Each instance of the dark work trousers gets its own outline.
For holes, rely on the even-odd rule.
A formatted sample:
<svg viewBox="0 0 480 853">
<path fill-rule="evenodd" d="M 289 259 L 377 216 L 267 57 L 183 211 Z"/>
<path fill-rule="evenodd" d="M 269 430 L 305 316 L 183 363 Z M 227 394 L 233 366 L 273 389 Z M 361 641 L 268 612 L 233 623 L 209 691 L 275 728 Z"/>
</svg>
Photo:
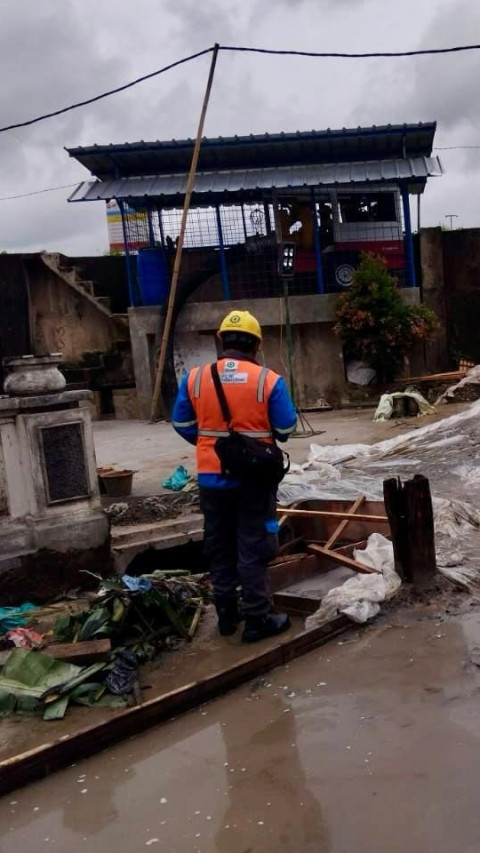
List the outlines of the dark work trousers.
<svg viewBox="0 0 480 853">
<path fill-rule="evenodd" d="M 278 540 L 277 534 L 267 532 L 266 522 L 276 519 L 276 488 L 270 486 L 266 488 L 243 485 L 237 488 L 227 489 L 200 488 L 200 504 L 205 520 L 205 554 L 209 562 L 216 604 L 221 605 L 237 597 L 237 586 L 241 587 L 243 613 L 247 616 L 262 616 L 269 612 L 271 604 L 267 570 L 268 562 L 276 555 Z"/>
</svg>

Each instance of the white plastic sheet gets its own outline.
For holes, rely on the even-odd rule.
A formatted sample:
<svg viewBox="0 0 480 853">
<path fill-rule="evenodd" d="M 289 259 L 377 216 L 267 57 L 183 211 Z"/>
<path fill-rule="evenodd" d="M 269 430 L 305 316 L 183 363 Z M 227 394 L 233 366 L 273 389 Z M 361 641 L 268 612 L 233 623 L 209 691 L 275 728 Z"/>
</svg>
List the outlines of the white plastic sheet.
<svg viewBox="0 0 480 853">
<path fill-rule="evenodd" d="M 316 627 L 333 618 L 340 613 L 345 615 L 357 623 L 364 623 L 378 614 L 381 602 L 393 596 L 402 583 L 395 569 L 392 543 L 380 534 L 376 533 L 369 537 L 366 549 L 354 552 L 354 559 L 377 570 L 380 574 L 359 574 L 351 578 L 338 587 L 329 591 L 322 601 L 320 609 L 306 619 L 306 628 Z"/>
<path fill-rule="evenodd" d="M 409 398 L 414 400 L 418 407 L 418 416 L 435 414 L 435 408 L 419 393 L 413 390 L 408 389 L 403 392 L 397 392 L 389 394 L 383 394 L 380 399 L 378 406 L 375 412 L 373 420 L 377 422 L 385 421 L 390 419 L 393 412 L 395 399 L 405 398 Z"/>
</svg>

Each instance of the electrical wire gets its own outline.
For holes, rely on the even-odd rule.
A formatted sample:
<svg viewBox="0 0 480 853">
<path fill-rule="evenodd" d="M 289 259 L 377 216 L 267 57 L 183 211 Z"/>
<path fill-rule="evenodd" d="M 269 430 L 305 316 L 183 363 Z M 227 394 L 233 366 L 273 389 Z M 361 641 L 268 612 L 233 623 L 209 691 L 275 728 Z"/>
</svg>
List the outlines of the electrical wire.
<svg viewBox="0 0 480 853">
<path fill-rule="evenodd" d="M 21 194 L 0 197 L 0 202 L 5 201 L 25 198 L 42 194 L 55 191 L 60 190 L 71 188 L 78 186 L 78 181 L 73 184 L 63 185 L 52 187 L 42 189 Z"/>
<path fill-rule="evenodd" d="M 427 49 L 404 51 L 357 53 L 343 52 L 323 52 L 292 50 L 287 50 L 242 46 L 228 46 L 220 45 L 218 49 L 224 52 L 234 52 L 253 53 L 267 55 L 292 56 L 320 58 L 331 58 L 354 59 L 414 57 L 416 56 L 441 55 L 480 50 L 480 44 L 454 46 L 449 48 Z M 30 126 L 73 110 L 96 102 L 129 89 L 145 81 L 153 78 L 171 69 L 212 52 L 214 48 L 213 46 L 176 61 L 162 68 L 133 80 L 120 86 L 84 100 L 22 122 L 14 123 L 0 128 L 1 133 L 24 127 Z"/>
<path fill-rule="evenodd" d="M 59 109 L 25 121 L 5 126 L 0 128 L 0 133 L 32 125 L 50 118 L 52 118 L 73 110 L 96 102 L 129 89 L 145 81 L 153 78 L 167 71 L 213 51 L 213 47 L 210 47 L 172 63 L 162 68 L 115 88 L 95 96 Z"/>
<path fill-rule="evenodd" d="M 225 51 L 247 52 L 261 54 L 314 57 L 325 58 L 342 58 L 357 59 L 380 58 L 390 58 L 413 57 L 417 56 L 449 54 L 469 51 L 480 50 L 480 44 L 474 44 L 472 45 L 464 45 L 447 48 L 429 49 L 423 49 L 408 51 L 377 52 L 361 53 L 339 52 L 321 52 L 262 48 L 235 46 L 220 46 L 220 50 Z"/>
</svg>

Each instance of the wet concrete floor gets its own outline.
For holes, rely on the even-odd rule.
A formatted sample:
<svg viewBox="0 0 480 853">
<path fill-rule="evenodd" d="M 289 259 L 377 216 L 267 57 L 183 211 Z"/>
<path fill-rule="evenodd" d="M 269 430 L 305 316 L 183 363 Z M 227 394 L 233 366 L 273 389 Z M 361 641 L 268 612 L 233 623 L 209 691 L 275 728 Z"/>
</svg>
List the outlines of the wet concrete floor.
<svg viewBox="0 0 480 853">
<path fill-rule="evenodd" d="M 480 612 L 474 607 L 470 613 L 447 620 L 404 610 L 383 617 L 379 624 L 350 634 L 199 709 L 4 798 L 0 803 L 1 853 L 33 853 L 41 850 L 133 853 L 146 847 L 176 853 L 401 853 L 476 853 L 480 848 L 480 812 L 477 801 L 480 784 L 480 671 L 473 661 L 480 661 Z"/>
</svg>

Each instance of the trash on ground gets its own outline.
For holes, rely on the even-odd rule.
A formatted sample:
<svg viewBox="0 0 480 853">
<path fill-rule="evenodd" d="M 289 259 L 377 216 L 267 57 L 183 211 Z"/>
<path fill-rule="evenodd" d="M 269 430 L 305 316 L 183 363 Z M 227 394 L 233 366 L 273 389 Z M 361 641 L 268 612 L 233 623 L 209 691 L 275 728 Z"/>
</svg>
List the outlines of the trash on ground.
<svg viewBox="0 0 480 853">
<path fill-rule="evenodd" d="M 36 606 L 30 602 L 26 602 L 21 605 L 13 607 L 4 607 L 0 608 L 0 635 L 5 633 L 12 629 L 27 625 L 27 619 L 25 614 L 35 610 Z"/>
<path fill-rule="evenodd" d="M 480 365 L 476 365 L 468 371 L 466 375 L 457 383 L 450 386 L 436 401 L 436 405 L 445 404 L 451 402 L 471 402 L 480 399 Z"/>
<path fill-rule="evenodd" d="M 376 379 L 376 371 L 366 363 L 358 360 L 352 360 L 347 363 L 346 369 L 347 381 L 350 383 L 365 387 L 371 384 Z"/>
<path fill-rule="evenodd" d="M 15 647 L 19 648 L 30 649 L 41 648 L 45 642 L 43 636 L 33 629 L 25 627 L 20 627 L 8 631 L 5 638 L 12 643 Z"/>
<path fill-rule="evenodd" d="M 183 465 L 179 465 L 170 476 L 165 479 L 162 483 L 162 487 L 174 491 L 182 491 L 192 478 L 188 471 Z"/>
<path fill-rule="evenodd" d="M 45 720 L 59 719 L 64 716 L 70 702 L 90 706 L 125 707 L 125 695 L 132 693 L 138 703 L 141 699 L 137 669 L 144 662 L 155 657 L 161 649 L 171 649 L 173 644 L 190 640 L 199 621 L 205 602 L 210 598 L 210 589 L 202 575 L 193 577 L 180 570 L 156 571 L 149 576 L 100 579 L 98 592 L 84 609 L 66 610 L 57 616 L 51 636 L 52 643 L 40 651 L 16 647 L 6 656 L 0 677 L 0 717 L 15 713 L 42 714 Z M 42 637 L 30 628 L 12 629 L 9 640 Z"/>
<path fill-rule="evenodd" d="M 306 619 L 306 629 L 319 626 L 341 614 L 346 615 L 357 623 L 364 623 L 378 614 L 380 610 L 380 603 L 393 596 L 401 585 L 401 580 L 394 567 L 393 544 L 378 532 L 369 537 L 367 547 L 363 550 L 354 550 L 354 559 L 382 573 L 366 575 L 362 574 L 351 578 L 325 595 L 318 610 Z"/>
</svg>

